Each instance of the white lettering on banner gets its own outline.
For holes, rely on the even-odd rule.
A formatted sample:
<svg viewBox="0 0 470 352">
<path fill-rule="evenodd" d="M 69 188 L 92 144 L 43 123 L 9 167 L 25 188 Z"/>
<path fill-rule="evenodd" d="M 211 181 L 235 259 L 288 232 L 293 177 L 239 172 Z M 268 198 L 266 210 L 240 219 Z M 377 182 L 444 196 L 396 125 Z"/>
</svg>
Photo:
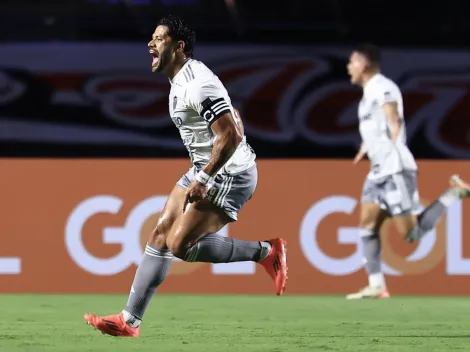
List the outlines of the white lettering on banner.
<svg viewBox="0 0 470 352">
<path fill-rule="evenodd" d="M 65 232 L 65 242 L 67 251 L 74 262 L 82 269 L 92 274 L 105 276 L 119 274 L 133 264 L 139 265 L 143 253 L 140 244 L 140 237 L 141 229 L 145 221 L 152 215 L 162 211 L 167 200 L 167 196 L 155 196 L 145 199 L 134 207 L 130 212 L 123 227 L 108 227 L 103 229 L 103 244 L 119 244 L 123 246 L 120 253 L 114 257 L 105 259 L 96 257 L 85 248 L 83 241 L 83 227 L 92 216 L 102 213 L 117 214 L 123 205 L 122 199 L 109 195 L 99 195 L 82 201 L 71 213 L 66 223 Z M 231 274 L 241 274 L 250 275 L 255 273 L 255 263 L 231 263 L 229 264 L 213 264 L 212 269 L 213 273 L 218 275 Z M 228 225 L 220 233 L 228 237 Z"/>
<path fill-rule="evenodd" d="M 317 241 L 317 231 L 320 224 L 327 216 L 337 213 L 352 214 L 358 203 L 356 199 L 343 195 L 336 195 L 321 199 L 310 207 L 304 217 L 300 227 L 300 240 L 301 248 L 307 260 L 317 269 L 323 273 L 330 275 L 343 276 L 352 274 L 362 269 L 363 265 L 362 245 L 358 228 L 346 227 L 339 227 L 337 234 L 338 244 L 356 244 L 356 251 L 348 257 L 340 259 L 331 257 L 320 248 Z M 470 259 L 463 258 L 462 227 L 462 206 L 460 201 L 448 208 L 446 226 L 446 248 L 447 252 L 446 271 L 448 275 L 463 275 L 470 274 Z M 408 263 L 416 262 L 425 258 L 433 251 L 436 243 L 436 231 L 434 230 L 423 239 L 413 253 L 406 258 Z M 385 264 L 383 269 L 386 274 L 399 276 L 404 274 Z"/>
<path fill-rule="evenodd" d="M 21 274 L 21 259 L 19 258 L 11 257 L 13 258 L 5 257 L 1 258 L 0 256 L 0 275 L 16 275 Z"/>
<path fill-rule="evenodd" d="M 447 213 L 447 233 L 448 237 L 447 246 L 447 273 L 450 275 L 466 275 L 470 274 L 470 259 L 464 258 L 463 256 L 463 252 L 462 209 L 461 202 L 458 202 L 449 209 Z"/>
<path fill-rule="evenodd" d="M 318 227 L 322 220 L 328 215 L 340 212 L 348 214 L 352 214 L 356 205 L 356 200 L 346 196 L 332 196 L 321 200 L 313 205 L 307 212 L 301 224 L 300 231 L 300 238 L 301 248 L 305 256 L 311 264 L 324 273 L 331 275 L 346 275 L 356 272 L 362 265 L 362 245 L 356 228 L 339 228 L 338 233 L 338 242 L 342 244 L 353 244 L 357 245 L 358 249 L 354 254 L 347 258 L 343 259 L 332 258 L 322 251 L 317 244 L 316 237 Z"/>
<path fill-rule="evenodd" d="M 97 196 L 88 199 L 80 203 L 72 212 L 66 224 L 65 233 L 65 243 L 69 254 L 76 264 L 86 271 L 96 275 L 114 275 L 126 269 L 132 264 L 137 264 L 140 250 L 135 250 L 140 246 L 137 235 L 131 236 L 125 236 L 126 232 L 132 235 L 131 229 L 127 227 L 133 224 L 128 220 L 136 217 L 131 214 L 123 229 L 115 228 L 105 228 L 103 232 L 103 243 L 115 243 L 122 244 L 122 250 L 120 254 L 108 259 L 97 258 L 88 252 L 83 243 L 82 233 L 85 223 L 94 215 L 101 213 L 117 214 L 122 206 L 122 200 L 114 196 Z"/>
</svg>

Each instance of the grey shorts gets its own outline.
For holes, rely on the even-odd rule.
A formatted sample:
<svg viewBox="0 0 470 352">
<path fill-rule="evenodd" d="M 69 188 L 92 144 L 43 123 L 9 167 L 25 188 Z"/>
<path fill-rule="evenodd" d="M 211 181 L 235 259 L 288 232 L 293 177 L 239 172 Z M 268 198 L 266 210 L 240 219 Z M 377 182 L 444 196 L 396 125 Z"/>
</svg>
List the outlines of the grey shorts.
<svg viewBox="0 0 470 352">
<path fill-rule="evenodd" d="M 242 173 L 234 175 L 224 174 L 216 175 L 215 182 L 209 190 L 207 198 L 214 204 L 224 210 L 224 211 L 229 217 L 235 221 L 238 221 L 238 213 L 243 206 L 252 196 L 256 188 L 258 179 L 258 174 L 257 167 L 255 166 Z M 195 179 L 198 172 L 197 168 L 193 165 L 189 170 L 177 183 L 181 188 L 186 189 Z"/>
<path fill-rule="evenodd" d="M 421 212 L 423 208 L 420 201 L 417 183 L 417 173 L 414 171 L 404 171 L 392 175 L 386 176 L 376 180 L 366 179 L 363 187 L 361 203 L 377 203 L 392 216 L 396 216 L 410 214 L 417 214 Z"/>
</svg>

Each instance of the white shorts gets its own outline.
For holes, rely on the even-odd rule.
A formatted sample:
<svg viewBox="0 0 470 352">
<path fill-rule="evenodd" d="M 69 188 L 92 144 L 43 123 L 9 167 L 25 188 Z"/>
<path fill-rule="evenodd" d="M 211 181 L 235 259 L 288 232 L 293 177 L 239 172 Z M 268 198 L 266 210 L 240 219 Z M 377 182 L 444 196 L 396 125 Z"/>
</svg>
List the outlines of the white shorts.
<svg viewBox="0 0 470 352">
<path fill-rule="evenodd" d="M 402 172 L 390 175 L 375 180 L 366 178 L 363 188 L 361 203 L 375 203 L 380 204 L 381 208 L 388 211 L 391 216 L 396 216 L 410 214 L 417 214 L 421 212 L 423 208 L 420 200 L 417 183 L 417 171 L 402 171 Z"/>
<path fill-rule="evenodd" d="M 235 221 L 238 221 L 238 213 L 243 206 L 252 196 L 256 188 L 258 179 L 258 173 L 256 165 L 239 174 L 234 175 L 224 174 L 223 173 L 216 176 L 214 185 L 208 190 L 208 200 L 222 209 L 229 217 Z M 181 188 L 185 189 L 194 181 L 199 170 L 194 166 L 189 169 L 189 170 L 177 183 Z"/>
</svg>

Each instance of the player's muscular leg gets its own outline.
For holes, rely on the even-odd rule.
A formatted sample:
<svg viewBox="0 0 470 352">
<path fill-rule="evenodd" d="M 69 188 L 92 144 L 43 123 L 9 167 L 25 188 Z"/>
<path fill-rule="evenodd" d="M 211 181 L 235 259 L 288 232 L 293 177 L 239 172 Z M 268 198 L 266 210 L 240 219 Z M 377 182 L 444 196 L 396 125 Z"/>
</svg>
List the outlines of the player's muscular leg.
<svg viewBox="0 0 470 352">
<path fill-rule="evenodd" d="M 177 219 L 167 240 L 167 245 L 175 256 L 186 261 L 191 262 L 226 263 L 232 262 L 249 261 L 258 262 L 264 265 L 263 261 L 271 252 L 271 242 L 261 241 L 247 241 L 224 237 L 216 233 L 228 223 L 233 221 L 222 209 L 216 206 L 207 199 L 190 204 L 186 211 Z M 278 249 L 275 249 L 275 253 L 279 253 Z"/>
<path fill-rule="evenodd" d="M 165 231 L 165 229 L 170 225 L 162 219 L 162 215 L 164 214 L 163 210 L 162 213 L 158 215 L 154 228 L 149 236 L 147 243 L 151 244 L 159 248 L 165 249 L 169 248 L 166 245 L 166 234 L 170 231 Z"/>
<path fill-rule="evenodd" d="M 169 196 L 164 208 L 158 217 L 156 223 L 155 227 L 149 237 L 148 243 L 158 248 L 163 249 L 168 249 L 166 242 L 167 242 L 167 238 L 171 231 L 172 227 L 179 215 L 181 215 L 184 202 L 185 192 L 182 188 L 177 185 L 175 185 Z"/>
<path fill-rule="evenodd" d="M 137 319 L 137 324 L 141 320 L 148 305 L 158 286 L 163 282 L 167 275 L 171 265 L 173 257 L 166 244 L 166 240 L 170 233 L 175 222 L 182 210 L 185 197 L 185 191 L 177 185 L 175 185 L 169 196 L 167 201 L 157 221 L 155 228 L 151 234 L 145 249 L 143 257 L 136 272 L 129 297 L 124 314 L 126 319 Z"/>
<path fill-rule="evenodd" d="M 184 213 L 181 212 L 183 205 L 181 205 L 180 213 L 173 226 L 167 239 L 166 243 L 173 255 L 181 259 L 185 259 L 187 250 L 193 245 L 202 237 L 208 234 L 215 233 L 221 230 L 231 219 L 219 208 L 206 199 L 190 204 Z"/>
<path fill-rule="evenodd" d="M 119 334 L 119 336 L 138 336 L 138 329 L 130 329 L 138 326 L 158 286 L 163 282 L 167 275 L 171 265 L 173 257 L 166 244 L 166 240 L 172 229 L 173 225 L 178 217 L 182 213 L 185 197 L 185 192 L 180 186 L 175 185 L 169 196 L 164 208 L 158 218 L 154 229 L 150 235 L 145 249 L 144 254 L 138 267 L 132 285 L 126 307 L 120 315 L 100 317 L 90 314 L 84 315 L 87 322 L 107 333 L 112 335 Z M 116 324 L 120 325 L 122 330 L 116 331 Z"/>
<path fill-rule="evenodd" d="M 382 225 L 388 216 L 387 212 L 382 209 L 379 204 L 375 203 L 364 203 L 366 204 L 361 204 L 360 213 L 359 226 L 361 229 L 365 229 L 370 230 L 378 233 Z"/>
<path fill-rule="evenodd" d="M 441 194 L 440 197 L 433 202 L 422 211 L 414 220 L 414 226 L 410 231 L 411 224 L 407 224 L 404 228 L 409 231 L 404 235 L 407 242 L 415 242 L 419 240 L 432 230 L 437 224 L 450 206 L 455 202 L 462 199 L 470 197 L 470 185 L 464 181 L 457 175 L 452 175 L 449 181 L 450 187 Z"/>
<path fill-rule="evenodd" d="M 363 245 L 363 251 L 365 262 L 365 268 L 367 272 L 369 280 L 369 286 L 363 290 L 356 294 L 349 295 L 348 298 L 362 298 L 362 296 L 376 296 L 382 292 L 385 287 L 385 283 L 381 268 L 381 249 L 380 230 L 384 222 L 388 216 L 388 213 L 382 209 L 378 203 L 363 203 L 361 206 L 359 223 L 360 227 L 360 234 Z"/>
<path fill-rule="evenodd" d="M 405 239 L 413 230 L 416 226 L 418 222 L 417 216 L 413 214 L 405 214 L 407 215 L 394 216 L 393 218 L 393 222 L 395 226 L 396 229 L 401 237 Z"/>
<path fill-rule="evenodd" d="M 167 239 L 167 245 L 175 256 L 188 262 L 225 263 L 252 261 L 262 265 L 275 282 L 276 294 L 281 295 L 284 291 L 287 278 L 286 252 L 285 248 L 286 242 L 279 238 L 272 239 L 268 241 L 247 241 L 226 237 L 216 233 L 229 223 L 236 220 L 238 211 L 253 195 L 257 182 L 257 168 L 252 168 L 233 177 L 225 175 L 218 177 L 207 196 L 201 200 L 190 203 L 175 222 Z M 187 174 L 186 180 L 191 179 L 191 174 Z"/>
</svg>

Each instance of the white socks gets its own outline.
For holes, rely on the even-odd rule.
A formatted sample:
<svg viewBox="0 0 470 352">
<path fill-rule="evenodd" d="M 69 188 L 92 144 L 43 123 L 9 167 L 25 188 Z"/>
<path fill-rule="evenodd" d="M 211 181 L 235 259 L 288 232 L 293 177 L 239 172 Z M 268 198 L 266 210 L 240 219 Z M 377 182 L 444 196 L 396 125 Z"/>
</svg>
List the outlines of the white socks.
<svg viewBox="0 0 470 352">
<path fill-rule="evenodd" d="M 124 310 L 122 311 L 124 320 L 126 323 L 128 325 L 133 328 L 140 326 L 141 322 L 141 320 L 137 318 L 128 312 Z"/>
<path fill-rule="evenodd" d="M 451 206 L 452 204 L 460 199 L 458 195 L 451 189 L 449 189 L 440 196 L 438 200 L 441 203 L 447 208 Z"/>
<path fill-rule="evenodd" d="M 381 273 L 377 273 L 369 275 L 369 286 L 373 287 L 377 287 L 384 288 L 386 287 L 383 273 L 379 272 Z"/>
</svg>

